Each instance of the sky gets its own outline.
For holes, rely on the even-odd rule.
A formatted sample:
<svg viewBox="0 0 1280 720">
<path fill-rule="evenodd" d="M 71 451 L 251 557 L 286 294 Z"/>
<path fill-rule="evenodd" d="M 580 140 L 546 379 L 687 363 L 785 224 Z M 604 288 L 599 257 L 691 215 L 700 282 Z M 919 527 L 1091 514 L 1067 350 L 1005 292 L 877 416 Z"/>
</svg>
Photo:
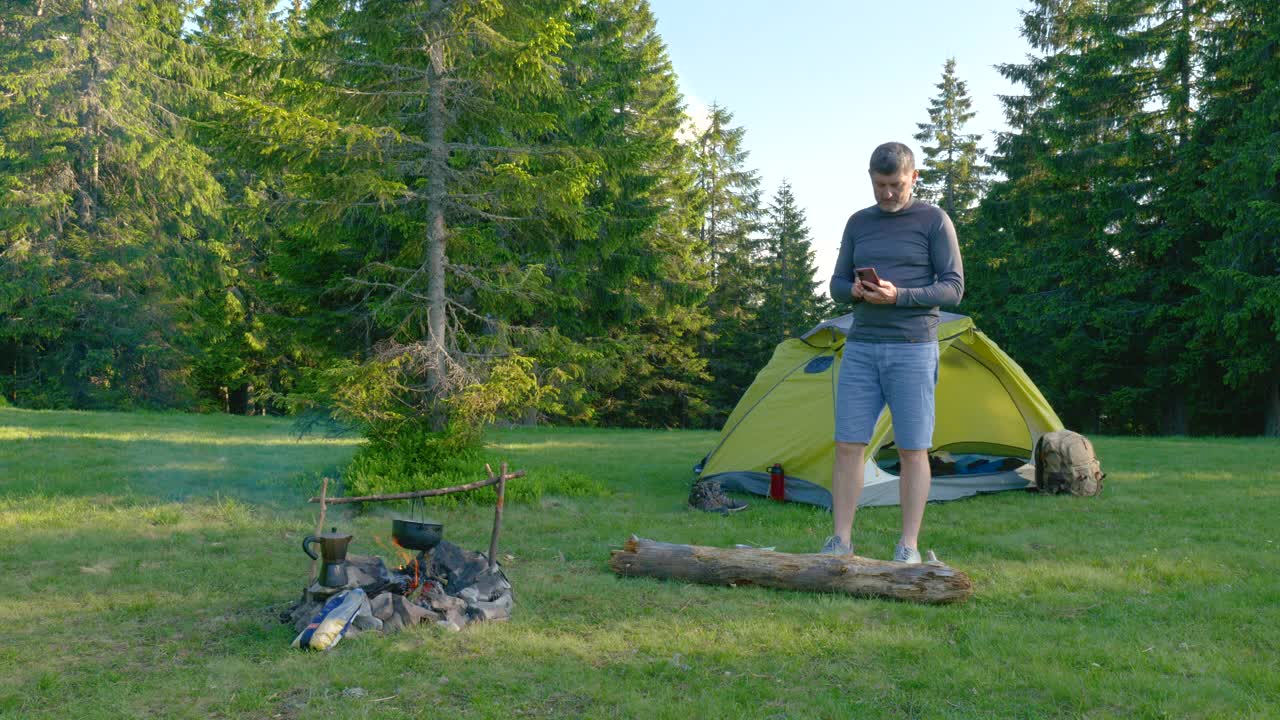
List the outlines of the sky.
<svg viewBox="0 0 1280 720">
<path fill-rule="evenodd" d="M 906 143 L 922 159 L 921 144 L 913 138 L 919 123 L 928 121 L 928 101 L 937 95 L 945 60 L 953 56 L 977 113 L 964 130 L 982 134 L 982 146 L 990 148 L 995 131 L 1007 129 L 998 96 L 1021 92 L 997 73 L 996 63 L 1022 63 L 1032 50 L 1018 32 L 1027 0 L 912 0 L 908 2 L 873 2 L 849 0 L 650 0 L 659 32 L 666 44 L 690 115 L 698 118 L 714 101 L 734 113 L 733 125 L 745 128 L 746 165 L 758 171 L 767 201 L 785 177 L 807 216 L 822 292 L 831 275 L 847 216 L 874 203 L 866 165 L 875 146 L 891 140 Z"/>
</svg>

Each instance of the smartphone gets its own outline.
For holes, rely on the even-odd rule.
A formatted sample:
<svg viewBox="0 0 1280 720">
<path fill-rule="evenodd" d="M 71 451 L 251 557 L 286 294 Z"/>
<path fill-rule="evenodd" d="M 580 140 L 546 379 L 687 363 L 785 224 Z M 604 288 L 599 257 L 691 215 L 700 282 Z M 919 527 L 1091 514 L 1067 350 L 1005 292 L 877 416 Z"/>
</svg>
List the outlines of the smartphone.
<svg viewBox="0 0 1280 720">
<path fill-rule="evenodd" d="M 879 287 L 880 280 L 874 268 L 868 267 L 866 268 L 859 268 L 855 270 L 856 275 L 859 280 L 874 287 Z"/>
</svg>

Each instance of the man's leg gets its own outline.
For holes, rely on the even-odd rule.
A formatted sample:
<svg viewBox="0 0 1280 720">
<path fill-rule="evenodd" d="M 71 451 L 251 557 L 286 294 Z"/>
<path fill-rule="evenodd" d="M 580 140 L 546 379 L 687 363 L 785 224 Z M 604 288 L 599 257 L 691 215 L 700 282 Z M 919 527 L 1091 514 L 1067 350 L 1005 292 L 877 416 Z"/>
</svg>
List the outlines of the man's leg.
<svg viewBox="0 0 1280 720">
<path fill-rule="evenodd" d="M 931 483 L 928 451 L 931 446 L 935 421 L 935 387 L 938 377 L 938 343 L 903 344 L 892 349 L 895 359 L 891 367 L 884 370 L 882 376 L 886 378 L 885 395 L 894 421 L 894 433 L 900 459 L 900 499 L 903 523 L 899 548 L 895 549 L 895 560 L 919 563 L 919 555 L 916 550 Z"/>
<path fill-rule="evenodd" d="M 834 533 L 844 545 L 850 545 L 851 533 L 855 513 L 864 482 L 864 459 L 865 443 L 836 442 L 832 482 L 832 493 L 834 525 Z"/>
<path fill-rule="evenodd" d="M 875 359 L 875 346 L 849 341 L 845 346 L 836 393 L 835 422 L 835 455 L 832 476 L 832 504 L 834 535 L 824 546 L 823 552 L 849 552 L 854 515 L 864 482 L 864 454 L 878 418 L 885 404 L 879 383 L 879 373 Z"/>
<path fill-rule="evenodd" d="M 918 549 L 918 540 L 931 483 L 931 474 L 927 450 L 898 450 L 901 462 L 900 489 L 900 501 L 902 512 L 902 532 L 900 544 L 911 549 Z"/>
</svg>

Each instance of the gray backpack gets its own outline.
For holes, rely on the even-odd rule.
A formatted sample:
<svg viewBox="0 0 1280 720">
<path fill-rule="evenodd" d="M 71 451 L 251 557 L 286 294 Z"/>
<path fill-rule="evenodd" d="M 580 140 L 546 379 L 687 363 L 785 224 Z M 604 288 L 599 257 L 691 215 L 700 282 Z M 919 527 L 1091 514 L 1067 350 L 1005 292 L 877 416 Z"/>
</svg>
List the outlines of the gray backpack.
<svg viewBox="0 0 1280 720">
<path fill-rule="evenodd" d="M 1033 454 L 1035 488 L 1042 493 L 1051 494 L 1070 493 L 1076 496 L 1094 496 L 1101 492 L 1105 475 L 1101 470 L 1099 461 L 1089 440 L 1080 434 L 1067 430 L 1060 430 L 1045 434 L 1037 441 Z"/>
</svg>

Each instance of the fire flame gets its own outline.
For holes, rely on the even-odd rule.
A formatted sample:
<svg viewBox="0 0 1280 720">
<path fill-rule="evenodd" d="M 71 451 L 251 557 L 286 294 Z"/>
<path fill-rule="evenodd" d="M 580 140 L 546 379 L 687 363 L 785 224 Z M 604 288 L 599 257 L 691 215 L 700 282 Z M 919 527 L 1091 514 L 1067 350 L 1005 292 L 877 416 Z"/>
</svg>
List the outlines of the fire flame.
<svg viewBox="0 0 1280 720">
<path fill-rule="evenodd" d="M 407 590 L 411 591 L 419 586 L 420 582 L 419 567 L 419 562 L 412 552 L 402 546 L 393 538 L 389 546 L 381 537 L 374 535 L 375 543 L 379 546 L 393 552 L 400 557 L 402 570 L 406 570 L 411 566 L 413 570 L 413 579 Z"/>
</svg>

